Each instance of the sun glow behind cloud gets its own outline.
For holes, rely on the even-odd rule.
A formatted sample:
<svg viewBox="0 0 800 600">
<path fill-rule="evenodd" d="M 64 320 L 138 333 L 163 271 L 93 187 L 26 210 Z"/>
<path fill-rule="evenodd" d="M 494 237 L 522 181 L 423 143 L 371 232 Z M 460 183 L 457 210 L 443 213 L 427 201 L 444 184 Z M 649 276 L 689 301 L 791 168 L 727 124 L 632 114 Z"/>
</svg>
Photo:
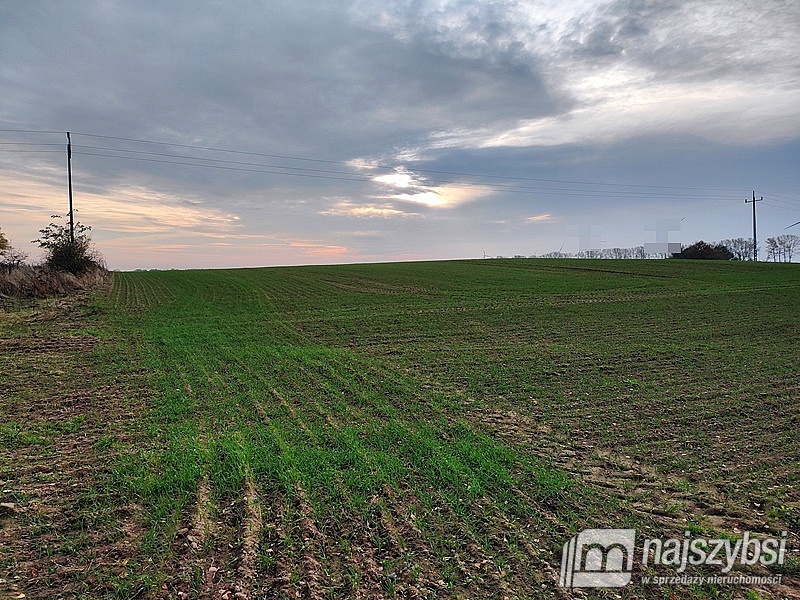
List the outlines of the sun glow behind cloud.
<svg viewBox="0 0 800 600">
<path fill-rule="evenodd" d="M 373 178 L 373 181 L 400 188 L 406 188 L 418 185 L 419 184 L 410 173 L 404 172 L 397 172 L 392 174 L 382 175 Z"/>
<path fill-rule="evenodd" d="M 433 208 L 451 208 L 490 195 L 491 191 L 484 188 L 465 185 L 460 185 L 456 183 L 436 186 L 427 186 L 423 188 L 418 188 L 412 192 L 396 194 L 390 197 L 400 201 L 410 202 L 424 205 Z"/>
<path fill-rule="evenodd" d="M 377 183 L 388 187 L 387 194 L 374 196 L 375 199 L 384 199 L 393 201 L 400 204 L 407 203 L 417 204 L 432 208 L 451 208 L 459 205 L 488 195 L 490 191 L 478 185 L 463 183 L 432 184 L 425 178 L 415 174 L 403 167 L 398 167 L 394 173 L 375 176 L 372 180 Z M 395 210 L 405 215 L 412 214 L 397 208 L 394 204 L 387 207 L 382 215 L 375 212 L 375 216 L 395 216 Z M 367 161 L 359 161 L 360 168 L 372 168 Z M 395 190 L 404 190 L 400 192 L 391 193 Z"/>
</svg>

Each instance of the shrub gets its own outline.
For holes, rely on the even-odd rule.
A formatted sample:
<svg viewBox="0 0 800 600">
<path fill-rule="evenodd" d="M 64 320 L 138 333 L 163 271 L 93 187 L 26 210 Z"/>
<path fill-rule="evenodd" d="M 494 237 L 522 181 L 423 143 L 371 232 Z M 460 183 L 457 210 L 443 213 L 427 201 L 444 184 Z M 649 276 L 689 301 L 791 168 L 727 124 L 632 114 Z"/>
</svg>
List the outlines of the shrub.
<svg viewBox="0 0 800 600">
<path fill-rule="evenodd" d="M 65 271 L 74 275 L 80 275 L 91 270 L 105 268 L 104 261 L 97 251 L 93 249 L 89 232 L 92 228 L 79 223 L 75 223 L 72 233 L 64 218 L 58 215 L 53 215 L 53 219 L 62 219 L 63 223 L 52 222 L 45 228 L 40 231 L 42 237 L 33 241 L 48 252 L 44 264 L 56 270 Z"/>
<path fill-rule="evenodd" d="M 701 240 L 683 249 L 681 253 L 677 254 L 673 254 L 673 258 L 686 259 L 725 260 L 734 260 L 734 255 L 730 250 L 722 244 L 718 244 L 713 246 Z"/>
</svg>

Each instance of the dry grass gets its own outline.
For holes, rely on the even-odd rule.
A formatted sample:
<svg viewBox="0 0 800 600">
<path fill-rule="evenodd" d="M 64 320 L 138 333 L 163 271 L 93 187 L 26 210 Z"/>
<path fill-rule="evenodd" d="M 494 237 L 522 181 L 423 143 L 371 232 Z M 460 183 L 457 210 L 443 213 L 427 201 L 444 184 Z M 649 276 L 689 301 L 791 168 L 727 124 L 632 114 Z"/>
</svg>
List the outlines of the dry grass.
<svg viewBox="0 0 800 600">
<path fill-rule="evenodd" d="M 110 274 L 107 270 L 99 268 L 90 270 L 78 276 L 62 271 L 55 270 L 45 266 L 34 266 L 24 265 L 7 270 L 0 270 L 0 301 L 4 307 L 15 305 L 14 299 L 46 298 L 56 296 L 61 296 L 95 288 L 108 279 Z"/>
</svg>

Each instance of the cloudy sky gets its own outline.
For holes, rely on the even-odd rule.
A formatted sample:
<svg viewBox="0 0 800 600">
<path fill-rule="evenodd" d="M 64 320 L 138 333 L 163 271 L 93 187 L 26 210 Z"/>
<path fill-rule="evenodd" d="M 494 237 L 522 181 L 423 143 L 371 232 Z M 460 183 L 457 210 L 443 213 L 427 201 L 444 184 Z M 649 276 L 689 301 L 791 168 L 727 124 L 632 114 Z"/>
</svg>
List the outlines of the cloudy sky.
<svg viewBox="0 0 800 600">
<path fill-rule="evenodd" d="M 31 241 L 54 213 L 67 212 L 66 131 L 72 132 L 74 192 L 77 220 L 93 226 L 95 240 L 112 268 L 213 267 L 453 258 L 577 251 L 583 245 L 606 248 L 656 242 L 657 223 L 680 223 L 668 241 L 684 243 L 752 235 L 751 207 L 743 201 L 757 191 L 759 238 L 800 231 L 784 229 L 800 219 L 800 8 L 797 0 L 513 0 L 493 2 L 433 0 L 249 1 L 241 0 L 176 2 L 92 0 L 76 1 L 0 1 L 0 227 L 14 244 L 38 256 Z"/>
</svg>

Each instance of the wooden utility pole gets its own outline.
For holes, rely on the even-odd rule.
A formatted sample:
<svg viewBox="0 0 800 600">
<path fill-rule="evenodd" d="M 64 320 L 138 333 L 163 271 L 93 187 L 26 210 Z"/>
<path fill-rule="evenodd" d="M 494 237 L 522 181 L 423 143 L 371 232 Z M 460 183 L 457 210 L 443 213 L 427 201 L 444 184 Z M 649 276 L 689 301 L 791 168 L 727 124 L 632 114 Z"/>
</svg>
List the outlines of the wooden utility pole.
<svg viewBox="0 0 800 600">
<path fill-rule="evenodd" d="M 749 203 L 752 202 L 753 206 L 753 242 L 754 246 L 753 251 L 753 260 L 756 261 L 758 260 L 758 248 L 757 244 L 756 223 L 756 201 L 763 201 L 763 196 L 757 200 L 755 194 L 755 190 L 753 192 L 752 200 L 745 199 L 745 203 Z"/>
<path fill-rule="evenodd" d="M 69 200 L 69 213 L 70 241 L 73 246 L 75 241 L 74 236 L 73 203 L 72 173 L 71 162 L 71 141 L 70 132 L 66 132 L 68 142 L 67 147 L 68 169 Z"/>
</svg>

